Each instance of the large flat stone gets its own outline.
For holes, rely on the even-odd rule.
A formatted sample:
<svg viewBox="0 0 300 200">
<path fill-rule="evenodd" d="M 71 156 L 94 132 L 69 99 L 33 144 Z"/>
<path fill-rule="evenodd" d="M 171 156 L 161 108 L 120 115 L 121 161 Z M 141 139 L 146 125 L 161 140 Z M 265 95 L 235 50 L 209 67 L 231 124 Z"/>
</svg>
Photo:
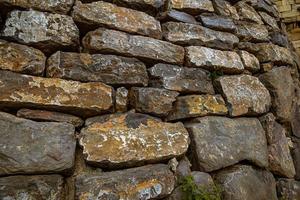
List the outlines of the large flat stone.
<svg viewBox="0 0 300 200">
<path fill-rule="evenodd" d="M 173 44 L 168 42 L 146 37 L 134 35 L 130 35 L 123 32 L 108 29 L 100 28 L 96 30 L 89 32 L 83 39 L 83 45 L 86 50 L 90 52 L 111 53 L 119 54 L 126 56 L 139 58 L 146 61 L 155 62 L 164 62 L 176 64 L 182 64 L 184 60 L 184 48 Z"/>
<path fill-rule="evenodd" d="M 202 116 L 211 115 L 226 115 L 228 111 L 224 101 L 221 95 L 189 95 L 185 96 L 178 96 L 173 109 L 167 117 L 167 120 L 171 121 L 174 120 L 178 120 L 182 119 Z"/>
<path fill-rule="evenodd" d="M 227 169 L 223 170 L 217 173 L 215 179 L 218 183 L 222 185 L 224 189 L 223 194 L 223 199 L 226 200 L 255 200 L 253 199 L 260 200 L 277 200 L 276 191 L 276 184 L 275 179 L 271 173 L 267 171 L 261 169 L 257 169 L 247 165 L 240 165 Z"/>
<path fill-rule="evenodd" d="M 186 12 L 194 15 L 198 14 L 202 12 L 213 12 L 214 10 L 214 8 L 212 2 L 209 0 L 200 0 L 202 1 L 196 0 L 171 0 L 170 3 L 170 7 L 177 10 Z"/>
<path fill-rule="evenodd" d="M 155 165 L 149 165 L 141 167 L 128 169 L 119 171 L 101 173 L 99 174 L 82 174 L 76 178 L 76 199 L 80 200 L 93 199 L 104 199 L 111 200 L 126 199 L 130 200 L 153 199 L 161 199 L 166 196 L 170 194 L 173 190 L 175 185 L 175 179 L 173 173 L 169 170 L 167 165 L 159 164 Z"/>
<path fill-rule="evenodd" d="M 55 199 L 64 199 L 64 181 L 62 176 L 58 175 L 38 175 L 34 176 L 20 176 L 0 177 L 0 199 L 5 200 L 28 200 Z"/>
<path fill-rule="evenodd" d="M 280 178 L 277 182 L 277 189 L 279 196 L 281 199 L 294 200 L 298 200 L 300 196 L 300 182 L 292 179 L 286 179 Z"/>
<path fill-rule="evenodd" d="M 16 72 L 34 75 L 42 75 L 44 71 L 45 67 L 46 58 L 44 54 L 40 51 L 34 48 L 33 48 L 15 43 L 11 43 L 3 40 L 0 40 L 0 69 L 4 70 L 8 70 Z"/>
<path fill-rule="evenodd" d="M 145 163 L 154 163 L 174 157 L 180 156 L 186 152 L 189 144 L 189 139 L 188 134 L 182 123 L 166 123 L 147 115 L 128 112 L 124 114 L 117 114 L 102 116 L 89 120 L 92 122 L 87 122 L 85 128 L 81 130 L 81 135 L 80 144 L 83 148 L 83 152 L 85 156 L 86 161 L 92 165 L 111 168 L 132 166 L 136 166 Z"/>
<path fill-rule="evenodd" d="M 184 12 L 182 12 L 175 10 L 171 9 L 164 12 L 159 13 L 158 17 L 161 23 L 162 22 L 173 21 L 177 22 L 181 22 L 193 24 L 198 24 L 200 23 L 196 21 L 195 17 L 191 15 Z"/>
<path fill-rule="evenodd" d="M 155 65 L 148 70 L 151 78 L 150 85 L 157 87 L 161 87 L 166 89 L 171 90 L 177 91 L 181 93 L 203 93 L 214 94 L 214 90 L 210 76 L 208 71 L 197 68 L 190 68 L 182 67 L 175 65 L 164 64 L 160 63 Z"/>
<path fill-rule="evenodd" d="M 29 11 L 22 11 L 14 10 L 9 14 L 2 32 L 2 36 L 14 40 L 23 44 L 30 45 L 35 47 L 47 53 L 53 52 L 58 49 L 67 49 L 65 48 L 74 49 L 79 43 L 79 31 L 71 17 L 66 15 L 53 14 L 31 10 Z"/>
<path fill-rule="evenodd" d="M 224 32 L 216 31 L 199 25 L 193 24 L 173 22 L 168 22 L 163 25 L 163 35 L 166 40 L 176 44 L 183 45 L 205 46 L 213 48 L 222 49 L 232 49 L 239 41 L 238 37 L 233 34 Z"/>
<path fill-rule="evenodd" d="M 104 84 L 99 82 L 91 83 L 82 83 L 74 81 L 69 81 L 61 79 L 36 77 L 32 76 L 18 74 L 7 71 L 0 71 L 0 108 L 19 108 L 24 107 L 43 108 L 52 109 L 56 111 L 62 111 L 72 113 L 76 115 L 88 116 L 110 111 L 113 106 L 113 88 Z"/>
<path fill-rule="evenodd" d="M 271 106 L 271 97 L 268 91 L 264 85 L 260 81 L 257 77 L 252 76 L 248 75 L 236 75 L 234 76 L 222 76 L 216 80 L 216 84 L 219 91 L 223 94 L 226 101 L 229 107 L 229 113 L 231 116 L 250 115 L 258 115 L 267 112 Z"/>
<path fill-rule="evenodd" d="M 148 82 L 148 77 L 146 67 L 143 63 L 138 60 L 137 59 L 111 55 L 93 54 L 93 55 L 82 53 L 61 52 L 59 51 L 51 56 L 48 60 L 47 69 L 46 73 L 47 77 L 51 77 L 76 80 L 84 82 L 101 82 L 112 85 L 126 85 L 147 86 Z"/>
<path fill-rule="evenodd" d="M 75 139 L 75 127 L 67 123 L 45 122 L 35 122 L 30 120 L 19 118 L 7 113 L 0 112 L 0 152 L 1 156 L 0 161 L 0 175 L 23 174 L 57 173 L 69 173 L 74 164 L 76 140 Z"/>
<path fill-rule="evenodd" d="M 191 149 L 193 160 L 193 166 L 200 170 L 208 172 L 220 169 L 237 163 L 244 160 L 247 160 L 259 166 L 264 167 L 268 167 L 268 159 L 267 142 L 265 136 L 264 130 L 257 118 L 238 118 L 232 119 L 224 117 L 212 116 L 208 116 L 201 118 L 197 118 L 184 124 L 190 134 L 191 140 Z"/>
<path fill-rule="evenodd" d="M 242 40 L 240 41 L 251 42 L 261 42 L 268 41 L 269 39 L 268 31 L 266 27 L 263 25 L 262 25 L 255 23 L 240 21 L 242 22 L 236 23 L 237 27 L 237 36 Z"/>
<path fill-rule="evenodd" d="M 186 65 L 190 67 L 197 67 L 207 69 L 210 71 L 221 71 L 225 73 L 229 73 L 232 74 L 237 73 L 241 73 L 244 69 L 244 67 L 240 57 L 236 52 L 228 51 L 224 51 L 198 46 L 191 46 L 186 48 Z"/>
<path fill-rule="evenodd" d="M 109 28 L 116 29 L 130 33 L 139 34 L 156 38 L 161 38 L 161 27 L 159 22 L 153 17 L 143 12 L 138 11 L 118 6 L 114 4 L 106 2 L 100 1 L 89 3 L 84 4 L 79 1 L 78 0 L 73 8 L 72 16 L 75 21 L 89 26 L 94 26 L 98 27 L 101 26 L 105 26 Z"/>
<path fill-rule="evenodd" d="M 198 16 L 198 19 L 201 20 L 201 21 L 204 26 L 215 30 L 232 32 L 235 33 L 237 29 L 236 25 L 234 23 L 233 19 L 229 17 L 208 13 L 205 13 Z"/>
</svg>

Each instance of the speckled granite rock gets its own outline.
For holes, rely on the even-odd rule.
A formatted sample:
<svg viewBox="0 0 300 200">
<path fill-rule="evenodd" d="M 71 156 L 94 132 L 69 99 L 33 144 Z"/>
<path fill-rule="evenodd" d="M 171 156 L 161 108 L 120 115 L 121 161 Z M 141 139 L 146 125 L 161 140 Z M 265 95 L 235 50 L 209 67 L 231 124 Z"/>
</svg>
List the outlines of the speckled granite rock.
<svg viewBox="0 0 300 200">
<path fill-rule="evenodd" d="M 240 17 L 240 20 L 249 21 L 256 22 L 254 23 L 260 24 L 264 24 L 260 16 L 255 10 L 255 9 L 244 1 L 240 1 L 236 3 L 235 6 L 237 9 L 238 13 Z"/>
<path fill-rule="evenodd" d="M 238 52 L 241 58 L 244 65 L 244 68 L 249 71 L 254 73 L 259 71 L 260 69 L 260 64 L 258 59 L 252 54 L 246 51 L 242 50 Z"/>
<path fill-rule="evenodd" d="M 209 0 L 204 0 L 200 1 L 196 0 L 170 0 L 170 7 L 174 9 L 182 11 L 193 14 L 198 14 L 205 11 L 212 12 L 214 11 L 214 8 L 212 2 Z"/>
<path fill-rule="evenodd" d="M 248 22 L 244 22 L 240 21 L 242 22 L 236 23 L 237 27 L 237 36 L 242 40 L 240 41 L 244 41 L 249 42 L 247 41 L 254 42 L 261 42 L 268 41 L 269 39 L 268 31 L 267 28 L 263 25 L 262 25 L 255 23 Z"/>
</svg>

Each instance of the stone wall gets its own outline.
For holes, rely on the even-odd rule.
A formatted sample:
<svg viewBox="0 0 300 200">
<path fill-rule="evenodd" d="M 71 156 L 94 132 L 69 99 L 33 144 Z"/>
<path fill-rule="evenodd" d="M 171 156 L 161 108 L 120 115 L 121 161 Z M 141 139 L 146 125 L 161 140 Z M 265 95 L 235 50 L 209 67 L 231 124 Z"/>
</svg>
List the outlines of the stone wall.
<svg viewBox="0 0 300 200">
<path fill-rule="evenodd" d="M 213 183 L 222 187 L 224 200 L 300 200 L 300 97 L 299 70 L 300 62 L 289 42 L 275 6 L 270 0 L 167 0 L 114 0 L 110 1 L 36 0 L 0 0 L 1 26 L 0 47 L 0 200 L 73 200 L 144 200 L 151 199 L 184 200 L 179 180 L 188 175 L 192 175 L 199 186 L 211 187 Z"/>
</svg>

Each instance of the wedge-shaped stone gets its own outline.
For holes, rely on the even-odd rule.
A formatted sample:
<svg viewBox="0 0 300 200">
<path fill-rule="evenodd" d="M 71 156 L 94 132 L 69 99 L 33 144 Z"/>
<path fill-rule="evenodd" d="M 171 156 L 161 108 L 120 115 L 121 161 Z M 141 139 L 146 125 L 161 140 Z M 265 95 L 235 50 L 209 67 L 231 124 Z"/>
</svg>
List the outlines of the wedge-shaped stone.
<svg viewBox="0 0 300 200">
<path fill-rule="evenodd" d="M 240 16 L 240 20 L 249 21 L 251 21 L 258 24 L 263 24 L 263 22 L 260 16 L 255 10 L 255 9 L 246 2 L 244 1 L 239 1 L 239 2 L 235 4 L 236 10 L 237 8 L 238 13 Z"/>
<path fill-rule="evenodd" d="M 23 174 L 55 173 L 69 173 L 74 164 L 76 140 L 75 137 L 75 128 L 71 124 L 51 122 L 35 122 L 30 120 L 19 118 L 7 113 L 0 112 L 0 137 L 2 138 L 0 142 L 0 175 Z"/>
<path fill-rule="evenodd" d="M 0 40 L 0 69 L 4 70 L 8 70 L 27 74 L 36 75 L 42 75 L 44 71 L 45 67 L 46 58 L 44 54 L 40 51 L 36 49 L 27 46 L 14 43 L 12 43 L 2 40 Z"/>
<path fill-rule="evenodd" d="M 249 42 L 261 42 L 268 41 L 269 39 L 268 31 L 266 27 L 263 25 L 262 25 L 255 23 L 246 22 L 242 21 L 242 22 L 236 24 L 237 26 L 237 35 L 242 41 Z"/>
<path fill-rule="evenodd" d="M 112 168 L 120 167 L 135 166 L 145 163 L 153 163 L 168 159 L 173 157 L 180 156 L 186 152 L 189 144 L 189 139 L 188 134 L 182 123 L 166 123 L 147 115 L 129 112 L 124 114 L 117 114 L 102 116 L 92 119 L 93 123 L 87 122 L 87 126 L 81 132 L 82 136 L 80 140 L 80 144 L 83 148 L 83 152 L 88 163 L 97 166 Z"/>
<path fill-rule="evenodd" d="M 204 27 L 199 25 L 184 23 L 172 22 L 168 22 L 163 25 L 163 35 L 165 39 L 173 43 L 181 45 L 187 45 L 204 46 L 221 49 L 232 49 L 240 40 L 234 35 L 230 33 L 215 31 Z"/>
<path fill-rule="evenodd" d="M 260 65 L 259 61 L 254 55 L 249 53 L 249 52 L 242 50 L 238 52 L 240 53 L 239 54 L 241 58 L 243 63 L 246 70 L 250 70 L 249 71 L 254 73 L 259 71 L 260 69 Z"/>
<path fill-rule="evenodd" d="M 276 19 L 267 14 L 268 13 L 263 12 L 259 12 L 259 13 L 262 18 L 262 19 L 265 23 L 266 24 L 270 26 L 271 26 L 272 29 L 279 30 L 280 28 L 278 26 Z"/>
<path fill-rule="evenodd" d="M 130 35 L 123 32 L 108 29 L 100 28 L 96 30 L 89 32 L 83 39 L 83 45 L 85 49 L 91 52 L 109 53 L 113 53 L 131 57 L 136 57 L 146 61 L 155 62 L 164 62 L 176 64 L 182 64 L 184 60 L 184 48 L 173 44 L 168 42 L 146 37 L 134 35 Z"/>
<path fill-rule="evenodd" d="M 147 86 L 148 82 L 148 77 L 146 67 L 143 63 L 138 60 L 137 59 L 111 55 L 93 54 L 93 55 L 82 53 L 61 52 L 59 51 L 51 56 L 48 60 L 46 75 L 49 77 L 51 77 L 76 80 L 84 82 L 90 82 L 92 81 L 101 82 L 112 85 L 136 85 Z"/>
<path fill-rule="evenodd" d="M 161 30 L 160 23 L 153 17 L 143 12 L 138 11 L 122 7 L 106 2 L 100 1 L 89 3 L 84 4 L 79 1 L 78 0 L 73 8 L 72 17 L 77 22 L 90 26 L 96 25 L 97 26 L 105 26 L 109 28 L 121 30 L 122 31 L 144 35 L 156 38 L 161 38 Z"/>
<path fill-rule="evenodd" d="M 88 174 L 88 173 L 80 175 L 76 178 L 76 199 L 80 200 L 93 199 L 102 199 L 113 200 L 124 199 L 128 200 L 155 199 L 160 199 L 170 194 L 173 190 L 175 186 L 175 178 L 172 172 L 169 170 L 167 165 L 161 164 L 155 165 L 149 165 L 141 167 L 128 169 L 119 171 L 107 172 L 96 174 Z"/>
<path fill-rule="evenodd" d="M 237 28 L 233 21 L 233 19 L 229 17 L 223 16 L 218 15 L 209 13 L 205 13 L 197 17 L 202 22 L 204 26 L 215 30 L 223 31 L 236 32 Z"/>
<path fill-rule="evenodd" d="M 277 190 L 279 195 L 278 195 L 281 199 L 294 200 L 298 200 L 300 196 L 300 181 L 296 181 L 292 179 L 288 179 L 280 178 L 277 183 Z"/>
<path fill-rule="evenodd" d="M 185 125 L 191 136 L 191 148 L 193 159 L 194 159 L 193 164 L 198 169 L 208 172 L 220 169 L 237 163 L 240 161 L 247 160 L 252 162 L 259 166 L 264 167 L 268 166 L 268 159 L 267 142 L 265 136 L 264 130 L 257 118 L 238 118 L 232 119 L 224 117 L 214 116 L 207 116 L 202 118 L 197 118 L 185 124 Z"/>
<path fill-rule="evenodd" d="M 40 0 L 0 0 L 0 5 L 13 6 L 19 7 L 27 9 L 33 9 L 37 10 L 46 11 L 54 13 L 67 14 L 70 10 L 73 5 L 74 1 L 75 0 L 43 0 L 42 4 Z"/>
<path fill-rule="evenodd" d="M 223 195 L 223 200 L 255 200 L 253 199 L 262 200 L 277 200 L 276 189 L 276 184 L 274 176 L 270 172 L 261 169 L 257 169 L 251 166 L 245 165 L 239 165 L 221 171 L 216 174 L 215 179 L 224 188 Z"/>
<path fill-rule="evenodd" d="M 257 77 L 252 76 L 248 75 L 236 75 L 232 76 L 222 76 L 216 80 L 216 84 L 218 89 L 224 96 L 229 107 L 229 113 L 231 116 L 250 115 L 258 115 L 267 112 L 271 106 L 271 97 L 269 92 L 266 88 L 260 81 Z"/>
<path fill-rule="evenodd" d="M 57 111 L 62 111 L 72 113 L 76 115 L 89 116 L 108 111 L 113 107 L 113 88 L 99 82 L 91 83 L 82 83 L 74 81 L 69 81 L 61 79 L 51 78 L 44 78 L 18 74 L 7 71 L 0 71 L 0 107 L 10 108 L 9 107 L 17 108 L 26 107 L 41 108 L 54 109 Z"/>
<path fill-rule="evenodd" d="M 171 121 L 172 120 L 178 120 L 187 118 L 203 116 L 208 115 L 226 115 L 228 111 L 224 101 L 221 95 L 189 95 L 187 96 L 181 96 L 177 97 L 177 100 L 174 105 L 174 108 L 169 115 L 168 114 L 167 120 Z"/>
<path fill-rule="evenodd" d="M 29 10 L 31 11 L 23 11 L 13 10 L 9 15 L 6 21 L 3 31 L 2 36 L 12 39 L 21 43 L 34 46 L 47 53 L 54 51 L 60 48 L 73 48 L 77 46 L 79 42 L 79 31 L 75 24 L 73 20 L 70 16 L 55 14 L 45 13 L 37 11 Z"/>
<path fill-rule="evenodd" d="M 4 200 L 23 199 L 23 200 L 28 199 L 32 200 L 45 199 L 64 199 L 64 181 L 62 176 L 58 175 L 37 175 L 35 176 L 16 176 L 4 177 L 0 178 L 0 199 Z"/>
<path fill-rule="evenodd" d="M 191 46 L 186 48 L 186 65 L 190 67 L 198 67 L 207 69 L 211 71 L 219 70 L 224 72 L 227 73 L 241 73 L 244 69 L 244 67 L 240 57 L 236 52 L 228 51 L 224 51 L 198 46 Z"/>
<path fill-rule="evenodd" d="M 235 20 L 239 20 L 239 16 L 235 7 L 228 2 L 229 1 L 223 0 L 215 0 L 214 2 L 215 12 L 220 15 L 223 16 L 229 17 Z"/>
<path fill-rule="evenodd" d="M 202 1 L 196 0 L 171 0 L 170 3 L 171 8 L 189 13 L 190 14 L 195 14 L 193 15 L 199 14 L 199 13 L 208 11 L 209 12 L 213 12 L 214 10 L 214 8 L 212 2 L 209 0 L 200 0 Z"/>
<path fill-rule="evenodd" d="M 208 71 L 197 68 L 191 68 L 181 67 L 176 65 L 162 64 L 155 64 L 151 69 L 150 67 L 149 71 L 151 79 L 150 85 L 157 87 L 161 87 L 166 89 L 171 90 L 177 91 L 183 93 L 203 93 L 214 94 L 214 90 L 210 76 Z"/>
</svg>

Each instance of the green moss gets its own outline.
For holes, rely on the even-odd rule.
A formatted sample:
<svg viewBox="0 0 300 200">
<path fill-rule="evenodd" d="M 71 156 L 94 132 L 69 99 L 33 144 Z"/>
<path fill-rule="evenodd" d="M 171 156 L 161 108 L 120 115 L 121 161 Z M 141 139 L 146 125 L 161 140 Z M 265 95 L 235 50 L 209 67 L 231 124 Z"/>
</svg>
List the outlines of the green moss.
<svg viewBox="0 0 300 200">
<path fill-rule="evenodd" d="M 221 71 L 212 71 L 214 72 L 210 72 L 209 77 L 213 80 L 217 79 L 218 77 L 223 76 L 223 72 Z"/>
</svg>

